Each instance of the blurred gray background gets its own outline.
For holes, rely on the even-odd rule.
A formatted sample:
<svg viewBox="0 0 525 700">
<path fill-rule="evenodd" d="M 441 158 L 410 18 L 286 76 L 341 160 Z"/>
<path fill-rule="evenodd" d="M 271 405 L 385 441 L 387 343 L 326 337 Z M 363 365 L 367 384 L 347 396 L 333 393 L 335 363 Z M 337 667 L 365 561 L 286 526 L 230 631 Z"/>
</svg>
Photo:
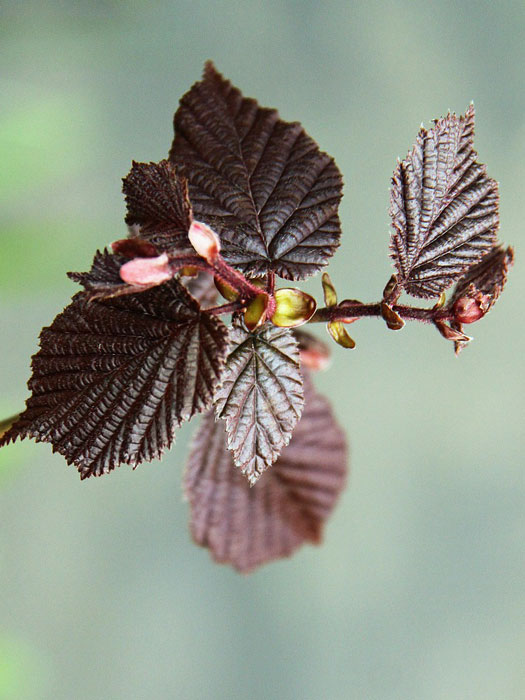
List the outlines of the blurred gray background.
<svg viewBox="0 0 525 700">
<path fill-rule="evenodd" d="M 110 2 L 98 1 L 4 2 L 0 10 L 0 243 L 1 415 L 18 411 L 25 401 L 29 364 L 41 326 L 48 324 L 76 290 L 64 271 L 87 269 L 95 249 L 125 234 L 120 178 L 127 173 L 132 159 L 147 161 L 165 158 L 172 138 L 172 116 L 179 98 L 199 76 L 207 57 L 246 94 L 278 109 L 286 120 L 300 120 L 323 149 L 334 155 L 346 179 L 341 213 L 345 238 L 329 270 L 341 295 L 376 301 L 389 275 L 388 183 L 397 158 L 406 154 L 421 123 L 476 102 L 478 154 L 501 185 L 501 239 L 517 247 L 517 262 L 505 294 L 489 316 L 471 329 L 476 341 L 456 360 L 450 346 L 432 328 L 410 325 L 392 334 L 377 320 L 364 320 L 351 328 L 358 345 L 352 353 L 335 347 L 332 370 L 317 377 L 317 385 L 333 399 L 338 417 L 350 435 L 352 476 L 319 548 L 304 547 L 294 558 L 266 566 L 247 578 L 212 563 L 207 552 L 190 543 L 180 481 L 193 425 L 180 431 L 177 445 L 161 462 L 83 482 L 48 445 L 18 444 L 0 451 L 0 699 L 5 700 L 235 699 L 330 700 L 522 700 L 525 696 L 525 539 L 523 306 L 525 239 L 523 229 L 525 138 L 524 46 L 525 8 L 522 2 L 258 2 Z M 320 279 L 305 286 L 320 297 Z"/>
</svg>

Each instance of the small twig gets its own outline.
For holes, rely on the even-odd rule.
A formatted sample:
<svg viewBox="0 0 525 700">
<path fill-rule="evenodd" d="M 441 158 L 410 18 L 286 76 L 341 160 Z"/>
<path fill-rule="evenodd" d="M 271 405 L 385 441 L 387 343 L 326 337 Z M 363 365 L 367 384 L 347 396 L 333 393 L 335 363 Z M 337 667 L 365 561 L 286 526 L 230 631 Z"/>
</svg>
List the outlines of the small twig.
<svg viewBox="0 0 525 700">
<path fill-rule="evenodd" d="M 343 321 L 364 317 L 382 317 L 381 306 L 380 302 L 368 304 L 364 304 L 360 302 L 346 302 L 344 301 L 336 306 L 319 308 L 309 321 L 309 323 L 322 322 L 327 322 L 336 320 Z M 412 320 L 432 324 L 437 320 L 444 321 L 453 319 L 453 315 L 449 310 L 443 309 L 413 307 L 404 305 L 395 305 L 391 308 L 405 320 Z"/>
</svg>

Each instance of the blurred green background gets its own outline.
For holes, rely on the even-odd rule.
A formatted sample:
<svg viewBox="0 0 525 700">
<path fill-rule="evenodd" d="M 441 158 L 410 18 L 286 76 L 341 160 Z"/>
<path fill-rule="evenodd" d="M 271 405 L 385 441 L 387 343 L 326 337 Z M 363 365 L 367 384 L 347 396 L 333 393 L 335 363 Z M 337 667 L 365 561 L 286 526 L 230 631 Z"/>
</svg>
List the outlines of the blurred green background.
<svg viewBox="0 0 525 700">
<path fill-rule="evenodd" d="M 0 325 L 2 337 L 0 410 L 4 416 L 20 409 L 39 330 L 53 319 L 75 290 L 64 271 L 87 269 L 94 250 L 125 234 L 120 180 L 132 161 L 165 158 L 172 138 L 172 116 L 179 98 L 198 77 L 207 58 L 245 92 L 303 126 L 337 161 L 347 182 L 342 209 L 344 242 L 329 269 L 341 295 L 375 301 L 389 275 L 388 182 L 397 157 L 406 155 L 421 122 L 477 104 L 477 151 L 501 186 L 501 239 L 517 247 L 518 257 L 507 290 L 491 315 L 471 329 L 477 340 L 458 358 L 433 329 L 409 325 L 400 333 L 389 332 L 376 320 L 364 320 L 353 328 L 358 347 L 352 352 L 335 349 L 332 370 L 316 378 L 319 387 L 331 396 L 351 441 L 352 477 L 319 548 L 304 547 L 293 559 L 269 565 L 247 578 L 212 563 L 206 551 L 190 543 L 180 481 L 192 427 L 181 430 L 176 447 L 160 462 L 81 483 L 75 470 L 46 445 L 18 444 L 0 451 L 0 699 L 5 700 L 235 699 L 332 700 L 522 700 L 525 696 L 525 633 L 524 326 L 522 320 L 524 232 L 525 93 L 523 89 L 525 9 L 523 2 L 313 2 L 309 1 L 145 2 L 90 1 L 7 2 L 0 8 L 0 212 Z M 320 280 L 306 285 L 319 296 Z"/>
</svg>

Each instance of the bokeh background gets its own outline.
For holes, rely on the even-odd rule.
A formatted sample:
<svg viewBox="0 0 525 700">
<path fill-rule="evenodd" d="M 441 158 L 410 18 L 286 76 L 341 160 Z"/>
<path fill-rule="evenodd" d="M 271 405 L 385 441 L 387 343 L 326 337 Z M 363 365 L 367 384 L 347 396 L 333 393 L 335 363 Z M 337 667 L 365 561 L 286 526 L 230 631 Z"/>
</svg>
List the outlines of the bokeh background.
<svg viewBox="0 0 525 700">
<path fill-rule="evenodd" d="M 0 409 L 4 417 L 20 409 L 39 330 L 53 319 L 75 290 L 64 271 L 87 269 L 94 250 L 125 234 L 120 180 L 132 161 L 165 158 L 172 138 L 172 116 L 179 98 L 198 77 L 207 58 L 245 92 L 290 120 L 298 119 L 339 164 L 347 182 L 342 206 L 343 244 L 329 269 L 341 295 L 376 300 L 389 276 L 388 182 L 397 157 L 406 155 L 421 122 L 476 102 L 478 151 L 501 186 L 501 239 L 517 246 L 517 260 L 507 290 L 493 312 L 473 329 L 476 341 L 456 360 L 449 344 L 430 328 L 409 325 L 400 333 L 388 332 L 378 320 L 365 320 L 353 327 L 358 346 L 352 353 L 335 347 L 332 370 L 316 378 L 319 387 L 331 397 L 351 440 L 352 477 L 319 548 L 305 547 L 294 558 L 267 566 L 247 578 L 212 563 L 206 551 L 191 544 L 180 481 L 192 427 L 181 430 L 177 445 L 161 462 L 83 482 L 48 445 L 18 444 L 0 451 L 0 699 L 5 700 L 235 699 L 324 700 L 519 700 L 525 697 L 525 540 L 523 304 L 525 115 L 524 62 L 525 5 L 521 2 L 417 2 L 230 0 L 225 2 L 64 0 L 24 2 L 3 1 L 0 11 L 0 326 L 1 330 Z M 320 296 L 318 280 L 306 286 Z"/>
</svg>

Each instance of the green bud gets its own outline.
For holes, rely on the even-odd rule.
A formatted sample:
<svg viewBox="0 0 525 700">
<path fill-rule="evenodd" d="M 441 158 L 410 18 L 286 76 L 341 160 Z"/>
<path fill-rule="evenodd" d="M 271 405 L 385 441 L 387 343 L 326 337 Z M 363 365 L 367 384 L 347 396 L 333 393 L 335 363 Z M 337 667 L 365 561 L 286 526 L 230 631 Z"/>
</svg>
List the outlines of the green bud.
<svg viewBox="0 0 525 700">
<path fill-rule="evenodd" d="M 274 325 L 281 327 L 294 327 L 299 326 L 307 322 L 312 316 L 316 309 L 316 302 L 314 298 L 298 289 L 292 288 L 283 288 L 275 292 L 275 300 L 276 308 L 271 320 Z"/>
<path fill-rule="evenodd" d="M 249 331 L 253 331 L 263 323 L 266 319 L 266 312 L 269 298 L 267 294 L 259 294 L 250 302 L 245 311 L 244 316 L 244 322 Z"/>
</svg>

